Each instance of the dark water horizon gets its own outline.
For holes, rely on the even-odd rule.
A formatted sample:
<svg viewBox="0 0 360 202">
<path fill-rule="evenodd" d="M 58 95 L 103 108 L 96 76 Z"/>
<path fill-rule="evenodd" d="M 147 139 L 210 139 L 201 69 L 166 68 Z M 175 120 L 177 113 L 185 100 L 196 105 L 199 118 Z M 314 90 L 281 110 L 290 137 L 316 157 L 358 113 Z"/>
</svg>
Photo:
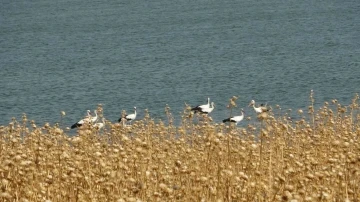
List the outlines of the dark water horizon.
<svg viewBox="0 0 360 202">
<path fill-rule="evenodd" d="M 238 107 L 243 108 L 249 116 L 255 116 L 255 112 L 247 107 L 251 99 L 274 106 L 278 104 L 283 109 L 308 109 L 310 89 L 315 91 L 315 107 L 320 107 L 325 102 L 334 99 L 345 105 L 349 104 L 356 93 L 360 93 L 360 2 L 355 0 L 303 1 L 262 0 L 258 1 L 243 0 L 215 1 L 171 1 L 158 0 L 150 2 L 122 1 L 90 2 L 82 0 L 70 1 L 66 0 L 54 1 L 37 0 L 29 1 L 5 0 L 0 5 L 0 125 L 7 125 L 13 116 L 20 120 L 23 113 L 40 125 L 47 122 L 52 124 L 59 121 L 61 110 L 66 112 L 64 123 L 69 126 L 83 117 L 88 109 L 93 111 L 101 102 L 106 119 L 114 122 L 119 118 L 122 110 L 132 113 L 134 105 L 138 110 L 138 119 L 142 118 L 146 108 L 154 119 L 166 119 L 164 109 L 167 103 L 178 121 L 186 103 L 192 106 L 206 103 L 207 96 L 215 102 L 216 108 L 211 114 L 216 123 L 228 117 L 227 103 L 232 96 L 239 96 Z"/>
</svg>

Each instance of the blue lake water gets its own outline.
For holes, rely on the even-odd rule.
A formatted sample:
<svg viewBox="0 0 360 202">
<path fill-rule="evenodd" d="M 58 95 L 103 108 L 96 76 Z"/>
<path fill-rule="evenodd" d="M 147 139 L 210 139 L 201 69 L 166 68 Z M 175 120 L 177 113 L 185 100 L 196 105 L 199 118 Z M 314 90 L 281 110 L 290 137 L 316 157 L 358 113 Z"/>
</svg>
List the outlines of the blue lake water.
<svg viewBox="0 0 360 202">
<path fill-rule="evenodd" d="M 108 120 L 117 121 L 122 110 L 132 111 L 135 105 L 138 109 L 138 119 L 142 118 L 144 109 L 148 109 L 154 119 L 164 119 L 164 107 L 168 103 L 176 119 L 186 103 L 192 105 L 205 104 L 208 96 L 217 105 L 211 116 L 217 122 L 228 116 L 227 104 L 230 96 L 239 95 L 238 105 L 251 117 L 255 112 L 247 106 L 252 98 L 259 103 L 278 104 L 284 109 L 308 108 L 310 90 L 314 89 L 316 106 L 321 106 L 324 101 L 337 99 L 344 104 L 349 104 L 354 95 L 360 91 L 360 0 L 303 1 L 263 0 L 229 0 L 169 1 L 165 0 L 135 1 L 35 0 L 31 1 L 3 0 L 0 7 L 0 125 L 8 124 L 12 116 L 20 119 L 23 112 L 40 125 L 46 122 L 54 123 L 60 120 L 60 111 L 66 111 L 65 124 L 69 126 L 86 114 L 87 109 L 94 110 L 99 103 L 103 104 L 104 114 Z"/>
</svg>

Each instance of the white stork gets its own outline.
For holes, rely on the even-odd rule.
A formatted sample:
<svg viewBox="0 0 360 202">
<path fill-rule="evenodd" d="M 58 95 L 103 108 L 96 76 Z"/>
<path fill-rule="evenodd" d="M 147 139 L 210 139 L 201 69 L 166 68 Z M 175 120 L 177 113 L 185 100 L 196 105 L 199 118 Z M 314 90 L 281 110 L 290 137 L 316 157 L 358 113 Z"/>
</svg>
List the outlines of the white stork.
<svg viewBox="0 0 360 202">
<path fill-rule="evenodd" d="M 105 119 L 103 116 L 102 121 L 102 122 L 96 123 L 93 125 L 93 129 L 94 128 L 99 130 L 105 126 Z"/>
<path fill-rule="evenodd" d="M 191 111 L 194 111 L 195 113 L 198 112 L 206 113 L 205 111 L 209 111 L 209 107 L 210 108 L 211 108 L 210 103 L 210 98 L 207 99 L 208 103 L 203 105 L 199 105 L 191 109 Z M 210 112 L 207 112 L 210 113 L 212 111 L 213 107 L 210 111 Z"/>
<path fill-rule="evenodd" d="M 72 129 L 79 127 L 81 127 L 84 123 L 88 123 L 92 121 L 91 112 L 90 110 L 87 110 L 87 116 L 83 119 L 72 125 L 71 128 Z"/>
<path fill-rule="evenodd" d="M 200 113 L 207 114 L 211 113 L 214 109 L 215 107 L 214 102 L 211 102 L 210 107 L 206 108 L 202 108 L 199 110 L 198 110 Z"/>
<path fill-rule="evenodd" d="M 93 117 L 91 117 L 91 123 L 94 124 L 97 120 L 98 119 L 97 110 L 94 110 L 95 116 Z"/>
<path fill-rule="evenodd" d="M 265 106 L 262 105 L 258 107 L 255 107 L 255 100 L 251 100 L 250 105 L 249 103 L 249 107 L 252 106 L 257 114 L 258 113 L 268 112 L 270 109 Z"/>
<path fill-rule="evenodd" d="M 236 125 L 244 119 L 244 112 L 242 108 L 241 113 L 241 115 L 239 116 L 234 116 L 223 120 L 223 123 L 228 122 L 234 122 L 235 124 Z"/>
<path fill-rule="evenodd" d="M 135 120 L 137 115 L 136 111 L 136 107 L 134 107 L 134 113 L 132 114 L 126 115 L 123 117 L 119 118 L 118 122 L 122 122 L 124 118 L 125 120 L 126 121 L 130 121 L 130 123 L 134 120 Z"/>
</svg>

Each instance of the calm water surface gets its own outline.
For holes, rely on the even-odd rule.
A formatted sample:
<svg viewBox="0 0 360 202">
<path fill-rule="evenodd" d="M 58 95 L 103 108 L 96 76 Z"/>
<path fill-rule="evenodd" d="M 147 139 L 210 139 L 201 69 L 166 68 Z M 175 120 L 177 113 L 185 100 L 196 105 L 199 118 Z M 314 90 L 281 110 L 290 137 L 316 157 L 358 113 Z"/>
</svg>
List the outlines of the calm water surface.
<svg viewBox="0 0 360 202">
<path fill-rule="evenodd" d="M 49 0 L 22 1 L 18 0 L 3 0 L 0 7 L 0 126 L 9 123 L 11 117 L 21 118 L 22 113 L 27 113 L 28 117 L 40 124 L 59 121 L 61 110 L 67 113 L 65 124 L 69 126 L 84 115 L 87 109 L 94 110 L 99 103 L 103 103 L 105 116 L 112 121 L 117 120 L 122 110 L 132 111 L 134 105 L 139 109 L 139 118 L 143 118 L 143 109 L 148 109 L 154 119 L 164 119 L 164 105 L 169 104 L 176 119 L 186 103 L 191 105 L 204 104 L 208 96 L 217 104 L 212 116 L 216 123 L 229 115 L 226 107 L 229 97 L 239 95 L 238 105 L 243 108 L 250 117 L 255 113 L 247 106 L 251 99 L 272 105 L 280 104 L 283 109 L 307 108 L 310 90 L 314 89 L 317 107 L 334 98 L 347 105 L 356 93 L 360 93 L 360 0 L 342 0 L 316 1 L 312 0 L 296 1 L 271 0 L 179 1 L 156 0 L 147 2 L 125 0 L 121 1 Z"/>
</svg>

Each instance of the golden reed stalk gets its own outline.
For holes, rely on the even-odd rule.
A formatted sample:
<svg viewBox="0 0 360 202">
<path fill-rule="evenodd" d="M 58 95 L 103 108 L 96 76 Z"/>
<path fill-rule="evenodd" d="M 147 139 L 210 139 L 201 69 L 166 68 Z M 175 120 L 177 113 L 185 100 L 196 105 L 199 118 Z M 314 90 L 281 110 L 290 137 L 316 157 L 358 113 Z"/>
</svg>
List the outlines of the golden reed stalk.
<svg viewBox="0 0 360 202">
<path fill-rule="evenodd" d="M 181 124 L 177 126 L 173 125 L 170 107 L 166 106 L 167 124 L 163 122 L 156 123 L 147 112 L 143 120 L 134 121 L 132 125 L 114 124 L 107 122 L 105 127 L 101 130 L 85 126 L 79 129 L 76 136 L 70 137 L 58 125 L 38 127 L 24 115 L 22 122 L 17 122 L 14 118 L 10 126 L 0 126 L 0 201 L 46 201 L 50 202 L 79 201 L 195 201 L 360 201 L 360 131 L 358 95 L 349 106 L 344 106 L 334 100 L 315 111 L 312 100 L 307 116 L 303 110 L 298 111 L 299 119 L 292 121 L 281 115 L 275 115 L 271 112 L 256 125 L 249 123 L 245 129 L 226 124 L 216 124 L 207 116 L 192 115 L 188 107 L 183 111 Z M 100 105 L 98 111 L 103 111 Z"/>
</svg>

